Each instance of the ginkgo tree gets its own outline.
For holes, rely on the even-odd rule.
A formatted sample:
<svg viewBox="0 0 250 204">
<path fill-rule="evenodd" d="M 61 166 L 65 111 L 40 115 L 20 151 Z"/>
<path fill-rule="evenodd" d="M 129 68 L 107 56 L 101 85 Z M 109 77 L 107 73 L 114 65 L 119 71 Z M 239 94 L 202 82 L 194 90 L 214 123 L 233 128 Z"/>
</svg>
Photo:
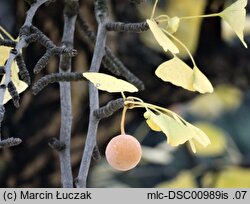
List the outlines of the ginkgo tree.
<svg viewBox="0 0 250 204">
<path fill-rule="evenodd" d="M 174 35 L 181 26 L 181 22 L 197 18 L 220 17 L 230 25 L 243 44 L 247 48 L 243 35 L 246 13 L 247 0 L 239 0 L 218 13 L 195 16 L 179 16 L 157 15 L 158 0 L 155 0 L 150 17 L 141 24 L 133 26 L 120 23 L 113 25 L 108 20 L 106 0 L 95 0 L 96 18 L 98 23 L 97 36 L 91 32 L 81 19 L 80 22 L 88 37 L 95 43 L 95 47 L 90 67 L 88 72 L 80 73 L 71 72 L 71 58 L 76 55 L 76 51 L 73 47 L 73 38 L 76 18 L 78 14 L 79 1 L 65 1 L 66 9 L 64 10 L 66 18 L 62 42 L 70 42 L 72 47 L 65 45 L 57 46 L 37 28 L 31 24 L 37 8 L 50 0 L 28 1 L 31 6 L 24 24 L 20 31 L 19 37 L 15 40 L 1 27 L 0 39 L 3 46 L 0 46 L 0 65 L 4 71 L 0 87 L 1 119 L 3 119 L 4 111 L 3 105 L 13 98 L 14 104 L 18 104 L 19 97 L 18 93 L 25 91 L 30 84 L 30 79 L 27 79 L 27 71 L 21 70 L 24 62 L 19 60 L 23 48 L 27 47 L 29 43 L 37 41 L 46 48 L 46 53 L 37 63 L 34 69 L 35 74 L 39 73 L 47 64 L 51 56 L 60 55 L 60 66 L 59 73 L 54 73 L 38 80 L 32 88 L 34 94 L 36 94 L 47 85 L 54 82 L 60 82 L 62 118 L 60 141 L 50 146 L 60 151 L 60 162 L 62 174 L 61 179 L 63 187 L 73 187 L 73 181 L 70 163 L 70 143 L 71 113 L 70 86 L 69 81 L 89 80 L 90 109 L 89 126 L 81 163 L 75 185 L 79 187 L 85 187 L 91 158 L 95 149 L 98 145 L 96 139 L 96 135 L 100 119 L 107 117 L 120 108 L 119 103 L 117 108 L 107 106 L 107 110 L 99 107 L 99 90 L 111 93 L 122 93 L 122 113 L 120 125 L 120 134 L 112 139 L 107 146 L 105 153 L 108 163 L 117 170 L 126 171 L 132 169 L 140 162 L 142 151 L 139 141 L 133 136 L 126 134 L 125 127 L 126 111 L 139 108 L 144 110 L 143 116 L 148 127 L 154 131 L 161 132 L 166 135 L 167 144 L 174 147 L 187 143 L 195 154 L 197 143 L 204 148 L 211 143 L 209 137 L 200 129 L 190 123 L 173 111 L 144 101 L 136 96 L 128 95 L 128 93 L 136 94 L 144 84 L 135 76 L 117 59 L 106 45 L 107 31 L 110 27 L 115 29 L 120 26 L 123 31 L 130 30 L 137 32 L 145 31 L 149 28 L 155 39 L 165 52 L 172 58 L 160 64 L 155 70 L 155 75 L 162 80 L 183 88 L 189 91 L 196 91 L 202 94 L 214 92 L 213 86 L 209 80 L 198 67 L 193 56 L 184 43 Z M 178 46 L 184 47 L 192 62 L 191 67 L 179 57 L 180 51 Z M 126 80 L 117 77 L 99 72 L 101 62 L 115 75 L 122 75 Z M 98 117 L 98 112 L 104 113 L 104 117 Z M 73 9 L 72 13 L 67 13 L 67 9 Z M 63 71 L 63 62 L 67 69 Z M 70 32 L 66 30 L 71 28 Z"/>
</svg>

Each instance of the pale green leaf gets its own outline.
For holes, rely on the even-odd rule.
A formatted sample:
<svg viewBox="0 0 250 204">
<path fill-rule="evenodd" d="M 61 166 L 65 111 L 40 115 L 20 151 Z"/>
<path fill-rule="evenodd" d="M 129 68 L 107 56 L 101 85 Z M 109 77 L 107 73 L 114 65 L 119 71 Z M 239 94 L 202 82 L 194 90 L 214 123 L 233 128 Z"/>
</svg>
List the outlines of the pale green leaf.
<svg viewBox="0 0 250 204">
<path fill-rule="evenodd" d="M 231 27 L 239 38 L 245 47 L 247 48 L 247 44 L 245 42 L 243 38 L 244 37 L 244 33 L 243 33 L 245 25 L 246 17 L 246 12 L 245 8 L 247 4 L 247 0 L 239 0 L 237 1 L 228 7 L 220 13 L 219 14 Z"/>
<path fill-rule="evenodd" d="M 83 73 L 83 76 L 93 83 L 96 87 L 97 89 L 110 92 L 112 93 L 115 92 L 137 92 L 138 90 L 135 86 L 128 82 L 117 78 L 107 74 L 92 72 L 85 72 L 87 73 Z"/>
<path fill-rule="evenodd" d="M 150 118 L 150 114 L 147 112 L 145 112 L 144 115 L 144 117 L 146 120 L 147 125 L 153 130 L 156 131 L 161 131 L 161 128 Z"/>
<path fill-rule="evenodd" d="M 197 91 L 201 93 L 212 93 L 213 91 L 213 87 L 209 80 L 207 78 L 198 68 L 198 67 L 195 66 L 193 69 L 193 88 Z"/>
<path fill-rule="evenodd" d="M 147 113 L 152 121 L 158 126 L 159 126 L 163 133 L 166 134 L 167 138 L 168 138 L 167 141 L 171 146 L 177 146 L 184 143 L 189 140 L 194 136 L 194 133 L 188 127 L 181 123 L 180 123 L 171 117 L 167 115 L 162 113 L 156 114 L 149 110 L 148 109 Z"/>
<path fill-rule="evenodd" d="M 195 127 L 194 125 L 193 128 L 196 128 L 197 133 L 197 137 L 195 137 L 192 140 L 195 146 L 197 151 L 197 155 L 204 156 L 209 156 L 209 157 L 213 156 L 217 156 L 222 154 L 226 151 L 227 145 L 226 133 L 224 131 L 210 123 L 203 123 L 199 122 L 201 123 L 195 123 Z"/>
<path fill-rule="evenodd" d="M 172 34 L 176 32 L 177 31 L 179 27 L 180 21 L 179 17 L 173 17 L 168 20 L 168 24 L 167 31 Z"/>
<path fill-rule="evenodd" d="M 168 0 L 164 7 L 160 7 L 161 11 L 165 14 L 167 14 L 170 16 L 176 16 L 180 17 L 185 16 L 198 16 L 204 14 L 205 9 L 207 4 L 207 0 Z M 191 20 L 181 20 L 180 26 L 179 27 L 176 33 L 174 33 L 176 38 L 180 40 L 188 49 L 192 54 L 194 54 L 197 48 L 198 42 L 199 41 L 200 29 L 203 18 L 194 18 Z M 178 47 L 180 52 L 179 52 L 178 56 L 182 59 L 189 57 L 189 56 L 185 49 L 177 43 L 177 47 Z"/>
<path fill-rule="evenodd" d="M 156 69 L 155 74 L 164 81 L 169 82 L 175 85 L 191 91 L 195 91 L 195 89 L 193 87 L 193 71 L 190 67 L 177 57 L 175 57 L 163 63 Z"/>
<path fill-rule="evenodd" d="M 166 53 L 169 49 L 169 51 L 175 54 L 179 53 L 179 49 L 176 46 L 167 36 L 158 26 L 156 22 L 152 20 L 148 19 L 146 21 L 149 26 L 150 29 L 154 36 L 156 40 L 159 44 L 164 50 Z"/>
<path fill-rule="evenodd" d="M 196 152 L 196 147 L 195 149 L 196 143 L 200 145 L 204 148 L 211 143 L 208 137 L 203 131 L 189 123 L 175 113 L 171 111 L 168 111 L 166 115 L 165 113 L 159 111 L 159 112 L 155 113 L 151 110 L 147 110 L 144 114 L 144 117 L 151 122 L 147 122 L 147 123 L 152 130 L 156 130 L 157 131 L 161 130 L 167 137 L 167 142 L 172 146 L 177 146 L 186 142 L 189 141 L 189 142 L 194 153 Z"/>
</svg>

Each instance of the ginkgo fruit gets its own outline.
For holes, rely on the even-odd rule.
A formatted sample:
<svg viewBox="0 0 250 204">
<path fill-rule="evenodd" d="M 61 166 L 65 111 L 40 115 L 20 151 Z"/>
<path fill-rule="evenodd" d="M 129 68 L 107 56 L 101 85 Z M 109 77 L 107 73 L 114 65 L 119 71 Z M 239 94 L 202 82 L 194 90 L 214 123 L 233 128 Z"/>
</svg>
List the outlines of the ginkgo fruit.
<svg viewBox="0 0 250 204">
<path fill-rule="evenodd" d="M 126 171 L 132 169 L 138 164 L 140 160 L 142 155 L 142 151 L 141 146 L 138 140 L 132 136 L 130 135 L 125 134 L 121 134 L 111 139 L 107 146 L 105 153 L 106 157 L 106 158 L 111 167 L 112 167 L 117 170 L 124 171 Z"/>
</svg>

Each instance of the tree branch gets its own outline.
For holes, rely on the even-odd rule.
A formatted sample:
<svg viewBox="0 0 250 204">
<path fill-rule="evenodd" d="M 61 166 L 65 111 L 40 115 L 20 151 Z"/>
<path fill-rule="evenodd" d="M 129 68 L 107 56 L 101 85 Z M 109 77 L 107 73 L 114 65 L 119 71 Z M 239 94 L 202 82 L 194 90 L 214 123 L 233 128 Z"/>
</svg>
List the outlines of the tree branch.
<svg viewBox="0 0 250 204">
<path fill-rule="evenodd" d="M 14 48 L 10 51 L 9 57 L 4 67 L 5 71 L 5 77 L 3 82 L 0 87 L 0 106 L 3 107 L 4 95 L 5 95 L 6 87 L 8 87 L 8 92 L 9 90 L 13 100 L 16 107 L 19 106 L 19 96 L 13 83 L 11 77 L 11 68 L 14 61 L 17 56 L 20 55 L 22 49 L 28 45 L 25 39 L 28 36 L 24 34 L 30 33 L 29 32 L 29 28 L 32 24 L 32 21 L 35 14 L 39 7 L 48 1 L 49 0 L 38 0 L 32 4 L 27 12 L 25 22 L 21 28 L 20 31 L 19 35 L 20 39 L 19 41 L 14 43 L 10 41 L 9 42 L 3 41 L 2 44 L 5 45 L 12 46 L 16 47 Z M 2 146 L 10 146 L 17 145 L 21 143 L 21 140 L 18 138 L 10 138 L 3 141 L 2 142 Z M 4 112 L 2 113 L 1 111 L 1 120 L 2 120 L 4 116 Z M 1 122 L 3 121 L 0 121 L 0 128 L 1 126 Z M 0 136 L 0 140 L 1 142 L 1 138 Z"/>
<path fill-rule="evenodd" d="M 78 81 L 85 80 L 87 79 L 83 77 L 82 73 L 74 72 L 67 73 L 63 72 L 59 73 L 55 73 L 49 74 L 41 78 L 37 81 L 35 83 L 32 88 L 32 91 L 34 95 L 38 94 L 41 91 L 50 83 L 61 82 L 65 82 Z"/>
<path fill-rule="evenodd" d="M 84 150 L 80 166 L 78 175 L 76 181 L 76 187 L 81 188 L 86 187 L 86 183 L 89 169 L 92 156 L 94 147 L 96 146 L 96 138 L 97 130 L 99 122 L 98 118 L 94 115 L 94 111 L 99 108 L 99 97 L 97 88 L 91 83 L 89 83 L 89 100 L 90 112 L 88 129 L 86 141 Z M 95 47 L 93 56 L 90 68 L 90 72 L 98 72 L 104 55 L 105 54 L 106 34 L 107 13 L 106 0 L 95 0 L 95 12 L 98 23 L 98 29 Z"/>
<path fill-rule="evenodd" d="M 72 116 L 71 93 L 71 89 L 70 82 L 59 82 L 60 88 L 61 115 L 60 139 L 61 143 L 65 144 L 65 148 L 59 151 L 59 155 L 61 172 L 61 179 L 62 187 L 67 188 L 73 188 L 73 178 L 71 166 L 70 149 L 71 132 L 72 126 Z M 74 4 L 78 8 L 78 1 L 70 0 L 65 0 L 64 17 L 64 28 L 62 40 L 62 47 L 72 48 L 73 46 L 74 40 L 75 24 L 77 16 L 78 9 L 72 14 L 74 15 L 70 15 L 66 12 L 71 9 L 70 5 Z M 62 54 L 60 58 L 59 72 L 64 74 L 65 73 L 71 73 L 71 57 L 66 54 Z"/>
<path fill-rule="evenodd" d="M 118 98 L 120 99 L 113 100 L 109 102 L 105 106 L 98 109 L 94 111 L 94 115 L 100 120 L 101 119 L 106 118 L 110 116 L 115 112 L 120 109 L 124 107 L 124 99 L 122 98 Z"/>
<path fill-rule="evenodd" d="M 144 85 L 142 81 L 129 70 L 118 58 L 114 55 L 109 47 L 105 46 L 105 55 L 103 58 L 102 62 L 105 68 L 117 76 L 122 76 L 131 83 L 135 85 L 139 90 L 143 90 L 144 89 Z M 93 43 L 95 43 L 96 39 L 95 33 L 91 30 L 85 21 L 83 17 L 79 13 L 78 18 L 78 23 L 81 29 L 85 34 L 88 39 Z"/>
<path fill-rule="evenodd" d="M 106 29 L 109 31 L 123 32 L 127 32 L 140 33 L 148 30 L 149 28 L 149 27 L 147 23 L 148 22 L 132 23 L 115 22 L 109 22 L 108 24 L 107 22 Z"/>
</svg>

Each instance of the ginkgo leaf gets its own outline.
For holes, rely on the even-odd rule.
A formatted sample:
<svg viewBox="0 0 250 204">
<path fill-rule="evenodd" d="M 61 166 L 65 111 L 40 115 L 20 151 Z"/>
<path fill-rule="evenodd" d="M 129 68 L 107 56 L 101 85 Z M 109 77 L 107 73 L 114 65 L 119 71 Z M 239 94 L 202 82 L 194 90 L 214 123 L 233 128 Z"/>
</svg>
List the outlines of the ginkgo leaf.
<svg viewBox="0 0 250 204">
<path fill-rule="evenodd" d="M 148 109 L 147 113 L 152 121 L 158 126 L 159 126 L 164 134 L 166 134 L 167 138 L 168 138 L 167 141 L 171 146 L 177 146 L 184 143 L 189 140 L 194 136 L 193 132 L 186 126 L 185 125 L 178 122 L 172 118 L 167 115 L 162 113 L 156 114 L 149 110 Z"/>
<path fill-rule="evenodd" d="M 165 5 L 158 8 L 157 13 L 161 14 L 160 12 L 167 14 L 170 16 L 179 16 L 177 17 L 186 16 L 198 16 L 204 14 L 207 4 L 207 0 L 167 0 Z M 194 18 L 191 20 L 181 20 L 181 23 L 178 29 L 178 32 L 175 33 L 175 37 L 181 41 L 188 49 L 192 54 L 194 54 L 197 48 L 198 43 L 199 39 L 200 31 L 202 20 L 202 18 Z M 180 51 L 178 55 L 181 59 L 185 59 L 189 56 L 185 49 L 177 43 L 177 47 L 179 48 L 179 52 Z"/>
<path fill-rule="evenodd" d="M 93 72 L 85 72 L 87 73 L 83 73 L 83 76 L 93 83 L 96 87 L 97 89 L 110 92 L 112 93 L 117 92 L 137 92 L 138 90 L 136 87 L 128 82 L 106 74 Z"/>
<path fill-rule="evenodd" d="M 147 123 L 149 127 L 153 130 L 158 131 L 162 131 L 167 137 L 167 143 L 172 146 L 177 146 L 181 144 L 183 144 L 188 141 L 189 142 L 194 153 L 196 153 L 196 144 L 200 144 L 203 148 L 210 144 L 210 141 L 208 137 L 203 131 L 189 123 L 175 113 L 171 111 L 166 109 L 166 115 L 164 110 L 163 112 L 157 110 L 157 114 L 150 110 L 148 108 L 147 110 L 144 114 L 144 116 L 147 120 Z"/>
<path fill-rule="evenodd" d="M 202 147 L 202 149 L 206 149 L 203 147 L 207 147 L 207 145 L 211 144 L 209 137 L 200 129 L 187 122 L 186 122 L 188 127 L 193 130 L 194 134 L 195 133 L 193 138 L 189 140 L 189 143 L 191 148 L 194 153 L 196 153 L 197 146 L 196 148 L 196 146 L 199 145 L 198 147 Z"/>
<path fill-rule="evenodd" d="M 20 93 L 27 89 L 28 85 L 24 82 L 20 80 L 18 74 L 19 70 L 17 65 L 15 61 L 14 61 L 11 66 L 11 78 L 16 88 L 18 93 Z M 9 56 L 9 55 L 11 48 L 9 47 L 0 46 L 0 66 L 4 66 L 5 63 Z M 10 92 L 6 91 L 4 97 L 3 103 L 5 104 L 6 103 L 12 98 L 9 93 Z M 12 36 L 0 26 L 0 29 L 9 39 L 14 40 Z M 1 83 L 2 84 L 5 78 L 5 76 L 3 76 Z M 3 37 L 1 34 L 0 37 L 1 38 L 3 39 Z"/>
<path fill-rule="evenodd" d="M 185 63 L 177 57 L 176 56 L 173 58 L 163 63 L 156 69 L 155 74 L 164 81 L 169 82 L 175 85 L 191 91 L 197 91 L 201 93 L 212 93 L 213 91 L 213 87 L 210 82 L 207 78 L 196 66 L 192 69 Z"/>
<path fill-rule="evenodd" d="M 167 31 L 172 34 L 176 32 L 178 30 L 180 21 L 179 17 L 173 17 L 168 20 L 168 24 Z"/>
<path fill-rule="evenodd" d="M 193 142 L 196 147 L 197 153 L 198 155 L 203 156 L 207 156 L 211 157 L 212 156 L 216 156 L 220 155 L 224 153 L 226 149 L 228 144 L 226 138 L 226 134 L 224 131 L 212 124 L 203 122 L 198 122 L 200 123 L 195 123 L 195 126 L 192 127 L 194 127 L 201 131 L 202 128 L 203 136 L 199 132 L 200 138 L 199 136 L 199 140 L 201 139 L 202 141 L 195 140 Z M 204 137 L 205 134 L 209 136 L 209 140 L 207 142 L 207 137 Z M 208 145 L 205 149 L 204 146 L 205 145 L 206 147 L 206 143 Z M 210 142 L 211 140 L 211 144 Z"/>
<path fill-rule="evenodd" d="M 246 10 L 245 8 L 247 4 L 248 1 L 246 0 L 239 0 L 237 1 L 225 9 L 220 13 L 219 12 L 219 16 L 229 24 L 241 41 L 246 48 L 247 48 L 247 44 L 245 42 L 243 38 L 244 34 L 243 33 L 245 25 L 246 14 Z"/>
<path fill-rule="evenodd" d="M 164 81 L 169 82 L 177 86 L 179 86 L 186 89 L 191 91 L 195 91 L 195 89 L 193 87 L 193 71 L 190 67 L 177 57 L 176 56 L 173 58 L 163 63 L 156 69 L 155 74 Z"/>
<path fill-rule="evenodd" d="M 197 91 L 201 93 L 212 93 L 213 91 L 214 90 L 212 85 L 205 75 L 198 69 L 199 68 L 195 66 L 193 69 L 193 88 Z"/>
<path fill-rule="evenodd" d="M 146 120 L 147 125 L 153 130 L 156 131 L 161 131 L 161 128 L 150 118 L 150 114 L 147 112 L 145 112 L 144 115 L 144 117 Z"/>
<path fill-rule="evenodd" d="M 149 26 L 149 27 L 155 38 L 159 44 L 164 50 L 166 53 L 169 49 L 169 51 L 175 54 L 179 53 L 179 49 L 176 46 L 167 36 L 161 29 L 157 24 L 155 21 L 148 19 L 146 21 Z"/>
</svg>

